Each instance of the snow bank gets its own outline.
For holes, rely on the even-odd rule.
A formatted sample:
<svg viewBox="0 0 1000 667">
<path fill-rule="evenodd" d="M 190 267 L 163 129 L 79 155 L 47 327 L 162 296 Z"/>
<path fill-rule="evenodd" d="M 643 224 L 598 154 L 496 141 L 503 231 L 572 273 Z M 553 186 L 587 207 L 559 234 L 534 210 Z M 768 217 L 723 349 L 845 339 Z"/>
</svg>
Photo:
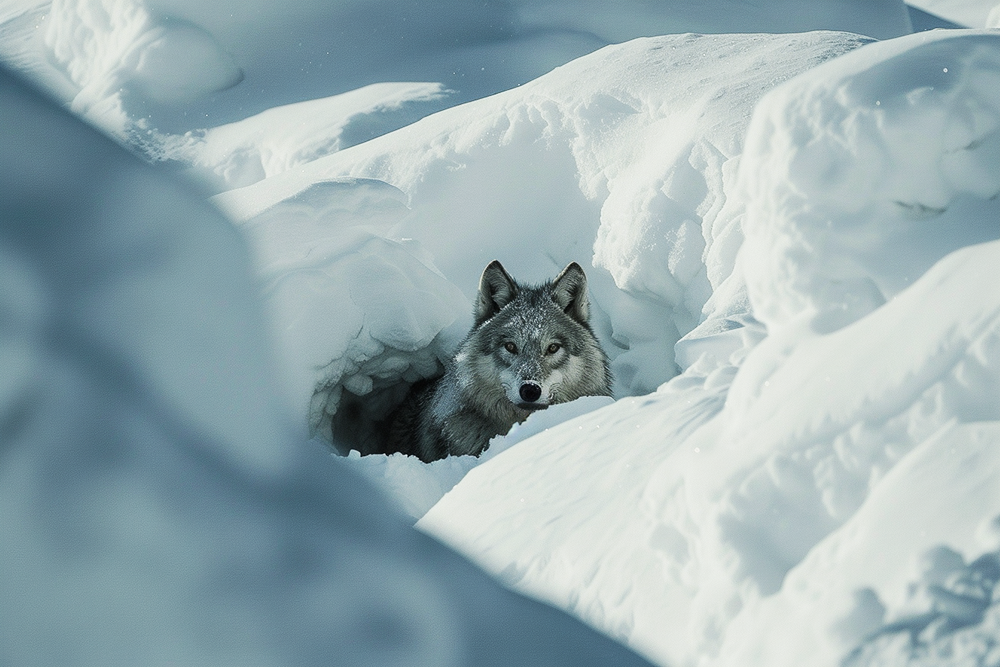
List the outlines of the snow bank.
<svg viewBox="0 0 1000 667">
<path fill-rule="evenodd" d="M 761 95 L 779 81 L 859 46 L 867 40 L 840 32 L 780 36 L 672 36 L 642 40 L 603 49 L 516 90 L 440 112 L 413 125 L 214 198 L 248 232 L 260 265 L 286 369 L 293 374 L 290 400 L 325 438 L 346 390 L 377 418 L 415 378 L 433 374 L 471 324 L 471 306 L 480 273 L 489 261 L 499 258 L 518 280 L 538 282 L 552 277 L 571 260 L 588 267 L 594 327 L 611 357 L 617 396 L 648 393 L 678 372 L 671 349 L 699 321 L 706 299 L 731 274 L 741 241 L 742 205 L 728 202 L 749 114 Z M 720 304 L 714 321 L 732 329 L 746 311 L 735 300 Z M 391 314 L 392 334 L 375 330 Z M 445 490 L 455 480 L 449 472 L 440 483 Z M 364 246 L 379 252 L 346 252 Z"/>
<path fill-rule="evenodd" d="M 62 68 L 78 89 L 72 103 L 73 110 L 99 125 L 123 135 L 132 119 L 128 105 L 134 96 L 158 103 L 183 103 L 232 87 L 242 80 L 243 72 L 233 58 L 210 32 L 189 21 L 161 16 L 143 3 L 132 0 L 53 0 L 48 12 L 44 40 L 50 58 Z"/>
<path fill-rule="evenodd" d="M 349 465 L 380 487 L 414 521 L 420 519 L 432 507 L 472 469 L 490 460 L 520 442 L 613 402 L 610 397 L 581 397 L 569 403 L 554 405 L 544 411 L 534 413 L 523 423 L 514 425 L 507 435 L 492 438 L 487 450 L 478 457 L 468 456 L 453 456 L 426 464 L 415 457 L 399 454 L 384 456 L 367 455 L 363 457 L 356 451 L 349 452 L 348 459 Z"/>
<path fill-rule="evenodd" d="M 648 397 L 626 399 L 530 439 L 472 471 L 417 524 L 454 545 L 515 586 L 556 602 L 666 664 L 770 665 L 901 664 L 925 664 L 952 648 L 968 658 L 990 654 L 996 619 L 990 596 L 1000 502 L 996 453 L 1000 418 L 1000 305 L 995 289 L 1000 243 L 971 244 L 999 237 L 1000 36 L 989 32 L 945 31 L 869 45 L 807 72 L 764 97 L 750 125 L 736 189 L 726 189 L 728 207 L 741 200 L 747 240 L 705 310 L 709 327 L 694 331 L 687 370 Z M 759 327 L 721 326 L 718 314 L 740 310 L 767 323 L 767 338 Z"/>
<path fill-rule="evenodd" d="M 407 527 L 376 491 L 317 448 L 305 446 L 282 410 L 246 247 L 227 222 L 190 191 L 158 176 L 123 150 L 0 71 L 0 307 L 0 591 L 0 654 L 9 665 L 135 665 L 158 664 L 267 665 L 645 665 L 643 661 L 561 613 L 505 591 L 459 557 Z"/>
<path fill-rule="evenodd" d="M 769 96 L 756 113 L 744 159 L 745 197 L 751 201 L 744 226 L 747 239 L 746 255 L 755 259 L 744 264 L 755 316 L 774 331 L 810 310 L 814 328 L 828 331 L 858 319 L 891 298 L 950 250 L 996 237 L 997 204 L 990 200 L 1000 192 L 1000 136 L 997 132 L 1000 107 L 1000 62 L 993 35 L 967 36 L 956 42 L 953 33 L 925 33 L 913 38 L 893 40 L 839 60 Z"/>
<path fill-rule="evenodd" d="M 165 136 L 150 132 L 142 145 L 151 159 L 177 161 L 190 166 L 193 177 L 216 192 L 242 187 L 408 124 L 427 113 L 428 103 L 441 103 L 448 93 L 440 84 L 428 83 L 397 84 L 386 83 L 372 85 L 337 96 L 273 108 L 247 119 L 207 130 L 186 133 L 183 137 Z"/>
</svg>

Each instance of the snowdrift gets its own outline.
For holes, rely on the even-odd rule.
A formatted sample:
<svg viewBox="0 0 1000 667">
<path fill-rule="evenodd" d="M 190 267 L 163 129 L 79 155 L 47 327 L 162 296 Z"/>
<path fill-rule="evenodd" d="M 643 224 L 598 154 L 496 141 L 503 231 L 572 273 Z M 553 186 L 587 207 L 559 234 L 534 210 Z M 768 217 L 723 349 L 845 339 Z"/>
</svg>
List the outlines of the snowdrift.
<svg viewBox="0 0 1000 667">
<path fill-rule="evenodd" d="M 283 410 L 246 246 L 229 224 L 190 190 L 160 176 L 106 138 L 0 70 L 0 297 L 0 586 L 0 654 L 8 665 L 552 665 L 648 664 L 565 614 L 502 589 L 469 563 L 407 526 L 372 487 L 304 441 Z"/>
<path fill-rule="evenodd" d="M 648 397 L 627 399 L 530 439 L 471 472 L 418 523 L 517 587 L 554 601 L 668 664 L 784 665 L 887 664 L 988 664 L 997 642 L 994 588 L 1000 576 L 998 564 L 1000 381 L 1000 304 L 996 288 L 1000 238 L 1000 35 L 956 30 L 918 35 L 866 46 L 807 72 L 764 96 L 749 126 L 738 179 L 746 238 L 727 282 L 745 281 L 752 315 L 766 325 L 767 336 L 739 359 L 712 351 L 713 334 L 697 340 L 702 352 L 684 372 Z M 732 350 L 731 330 L 720 334 L 723 353 Z"/>
<path fill-rule="evenodd" d="M 809 33 L 804 35 L 674 36 L 637 40 L 584 57 L 516 90 L 443 111 L 403 129 L 212 199 L 249 234 L 272 311 L 295 410 L 304 414 L 310 394 L 309 419 L 315 431 L 329 441 L 331 420 L 344 397 L 362 396 L 375 416 L 398 395 L 400 385 L 440 371 L 439 362 L 468 329 L 479 274 L 490 260 L 499 259 L 518 280 L 543 281 L 574 260 L 588 267 L 594 328 L 611 357 L 617 396 L 648 393 L 676 374 L 691 355 L 674 360 L 673 345 L 698 323 L 707 300 L 731 273 L 741 238 L 742 204 L 729 201 L 747 122 L 759 97 L 778 82 L 870 41 L 844 33 Z M 738 290 L 711 322 L 730 330 L 747 317 Z M 414 460 L 395 456 L 390 462 L 362 460 L 361 466 L 411 467 Z M 453 483 L 456 462 L 433 464 Z"/>
</svg>

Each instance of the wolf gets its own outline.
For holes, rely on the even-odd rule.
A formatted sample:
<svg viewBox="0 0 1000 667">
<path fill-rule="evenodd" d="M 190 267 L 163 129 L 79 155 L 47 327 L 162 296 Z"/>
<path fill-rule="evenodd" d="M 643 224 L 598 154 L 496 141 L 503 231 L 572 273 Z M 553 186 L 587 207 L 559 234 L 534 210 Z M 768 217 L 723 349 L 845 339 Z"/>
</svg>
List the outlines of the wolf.
<svg viewBox="0 0 1000 667">
<path fill-rule="evenodd" d="M 428 462 L 454 455 L 480 455 L 494 436 L 507 434 L 513 425 L 524 421 L 532 412 L 588 395 L 610 396 L 612 380 L 608 359 L 590 325 L 586 275 L 577 262 L 572 262 L 553 280 L 537 286 L 519 285 L 497 260 L 492 261 L 482 273 L 473 314 L 474 325 L 448 364 L 442 377 L 415 384 L 403 402 L 389 418 L 387 452 L 404 452 Z"/>
</svg>

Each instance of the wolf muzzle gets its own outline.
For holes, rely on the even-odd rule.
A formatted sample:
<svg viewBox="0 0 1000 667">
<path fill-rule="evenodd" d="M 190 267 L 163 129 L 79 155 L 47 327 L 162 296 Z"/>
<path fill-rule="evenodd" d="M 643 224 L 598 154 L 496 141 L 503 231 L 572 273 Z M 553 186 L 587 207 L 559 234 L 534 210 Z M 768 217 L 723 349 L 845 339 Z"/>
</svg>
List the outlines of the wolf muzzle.
<svg viewBox="0 0 1000 667">
<path fill-rule="evenodd" d="M 519 395 L 523 402 L 518 405 L 523 409 L 532 410 L 537 410 L 546 408 L 548 404 L 543 404 L 536 403 L 542 394 L 542 389 L 540 385 L 534 382 L 524 382 L 519 389 Z"/>
</svg>

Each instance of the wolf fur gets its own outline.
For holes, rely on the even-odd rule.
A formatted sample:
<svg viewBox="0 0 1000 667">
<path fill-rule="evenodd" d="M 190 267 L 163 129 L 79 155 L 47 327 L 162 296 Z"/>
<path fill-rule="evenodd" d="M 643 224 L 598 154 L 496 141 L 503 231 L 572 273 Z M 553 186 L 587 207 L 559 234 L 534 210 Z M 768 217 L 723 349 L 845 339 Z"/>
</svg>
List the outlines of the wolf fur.
<svg viewBox="0 0 1000 667">
<path fill-rule="evenodd" d="M 522 422 L 534 411 L 589 395 L 611 395 L 611 377 L 607 357 L 590 327 L 586 277 L 581 267 L 575 262 L 568 265 L 556 279 L 539 286 L 520 286 L 497 261 L 491 262 L 482 274 L 474 314 L 474 325 L 440 378 L 415 384 L 405 400 L 390 418 L 386 451 L 412 454 L 427 462 L 453 455 L 479 455 L 496 435 L 506 434 L 514 424 Z"/>
</svg>

